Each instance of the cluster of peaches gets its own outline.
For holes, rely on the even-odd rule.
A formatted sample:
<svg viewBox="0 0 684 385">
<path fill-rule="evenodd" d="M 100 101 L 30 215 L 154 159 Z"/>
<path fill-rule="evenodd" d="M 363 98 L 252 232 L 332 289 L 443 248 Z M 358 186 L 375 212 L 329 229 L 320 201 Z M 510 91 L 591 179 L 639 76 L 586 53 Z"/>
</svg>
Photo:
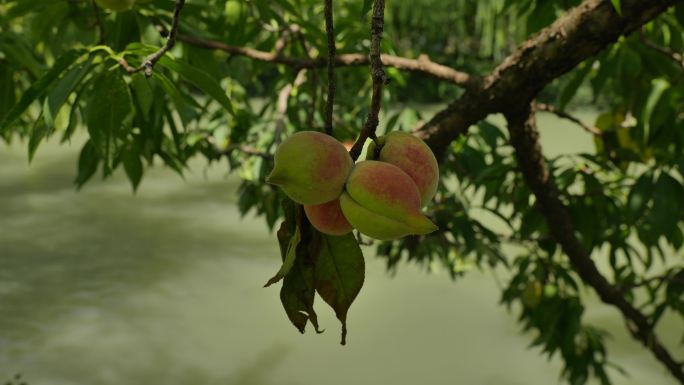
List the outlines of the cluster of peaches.
<svg viewBox="0 0 684 385">
<path fill-rule="evenodd" d="M 392 132 L 376 140 L 367 150 L 366 159 L 355 164 L 344 146 L 332 137 L 315 131 L 303 131 L 294 134 L 282 142 L 275 153 L 275 166 L 267 182 L 281 187 L 292 200 L 303 205 L 308 219 L 317 230 L 328 235 L 345 235 L 355 228 L 362 234 L 380 240 L 390 240 L 413 234 L 427 234 L 438 229 L 421 211 L 421 207 L 431 201 L 437 189 L 439 174 L 438 165 L 433 153 L 423 141 L 413 135 L 402 132 Z"/>
</svg>

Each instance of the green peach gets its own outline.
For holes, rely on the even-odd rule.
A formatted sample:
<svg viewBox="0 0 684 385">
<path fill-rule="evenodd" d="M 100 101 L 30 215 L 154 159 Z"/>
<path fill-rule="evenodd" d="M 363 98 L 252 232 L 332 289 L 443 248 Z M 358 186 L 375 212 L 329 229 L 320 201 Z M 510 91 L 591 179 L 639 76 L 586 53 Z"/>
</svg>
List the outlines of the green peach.
<svg viewBox="0 0 684 385">
<path fill-rule="evenodd" d="M 313 205 L 325 203 L 339 198 L 344 188 L 344 185 L 353 165 L 353 161 L 343 145 L 332 137 L 325 134 L 313 131 L 303 131 L 294 134 L 282 142 L 276 151 L 274 158 L 275 165 L 273 170 L 266 180 L 269 183 L 280 186 L 289 197 L 300 204 Z"/>
<path fill-rule="evenodd" d="M 378 142 L 381 147 L 377 160 L 393 164 L 401 169 L 409 175 L 418 188 L 421 198 L 421 206 L 426 206 L 432 199 L 437 191 L 439 179 L 439 170 L 437 161 L 431 149 L 419 138 L 409 133 L 398 131 L 393 131 L 386 135 L 378 138 Z M 372 143 L 367 152 L 367 157 L 373 158 L 373 156 L 376 151 L 376 146 Z"/>
<path fill-rule="evenodd" d="M 124 11 L 130 9 L 134 4 L 136 0 L 95 0 L 96 4 L 103 8 L 110 10 L 119 12 L 120 11 Z"/>
<path fill-rule="evenodd" d="M 304 205 L 304 210 L 308 219 L 317 230 L 325 234 L 332 235 L 344 235 L 352 231 L 353 229 L 352 225 L 347 221 L 342 212 L 339 199 L 336 199 L 332 201 L 317 205 Z"/>
<path fill-rule="evenodd" d="M 224 12 L 227 20 L 230 24 L 236 24 L 242 18 L 246 8 L 244 4 L 244 0 L 228 0 L 225 4 Z"/>
<path fill-rule="evenodd" d="M 427 234 L 438 229 L 420 210 L 420 194 L 415 184 L 408 174 L 390 163 L 369 160 L 360 162 L 353 169 L 348 179 L 345 191 L 340 198 L 341 209 L 347 220 L 364 235 L 381 240 L 390 240 L 413 234 Z"/>
</svg>

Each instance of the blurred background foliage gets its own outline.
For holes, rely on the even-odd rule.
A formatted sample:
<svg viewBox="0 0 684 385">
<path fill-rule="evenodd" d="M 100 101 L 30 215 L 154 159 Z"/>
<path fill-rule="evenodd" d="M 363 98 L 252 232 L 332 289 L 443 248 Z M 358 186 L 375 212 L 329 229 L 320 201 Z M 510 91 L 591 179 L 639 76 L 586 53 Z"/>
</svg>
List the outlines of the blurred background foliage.
<svg viewBox="0 0 684 385">
<path fill-rule="evenodd" d="M 106 177 L 122 167 L 136 190 L 148 168 L 161 163 L 182 175 L 193 156 L 224 164 L 241 178 L 239 205 L 241 213 L 258 213 L 272 230 L 282 216 L 279 191 L 263 182 L 272 165 L 272 153 L 283 136 L 298 130 L 322 130 L 327 77 L 324 68 L 301 70 L 206 48 L 181 40 L 156 66 L 152 77 L 125 72 L 121 62 L 135 66 L 162 44 L 172 18 L 173 0 L 139 1 L 131 11 L 112 12 L 96 7 L 90 0 L 0 0 L 0 136 L 5 142 L 25 142 L 30 160 L 46 138 L 56 136 L 65 142 L 79 135 L 87 137 L 74 172 L 78 188 L 97 176 Z M 684 263 L 684 85 L 684 4 L 680 4 L 544 88 L 539 100 L 561 111 L 591 110 L 592 121 L 585 121 L 596 147 L 589 153 L 566 153 L 547 159 L 565 204 L 570 208 L 580 238 L 609 278 L 648 316 L 655 330 L 665 312 L 684 318 Z M 592 376 L 607 385 L 609 361 L 603 343 L 606 333 L 582 322 L 586 290 L 549 233 L 518 170 L 501 119 L 494 117 L 480 123 L 466 136 L 453 143 L 442 165 L 442 185 L 429 214 L 442 230 L 435 234 L 379 244 L 377 249 L 392 270 L 403 260 L 446 269 L 455 279 L 473 268 L 503 270 L 502 304 L 515 307 L 524 328 L 537 331 L 533 343 L 550 355 L 559 354 L 565 362 L 563 377 L 571 384 L 583 384 Z M 486 75 L 525 39 L 551 23 L 580 0 L 388 1 L 382 52 L 412 58 L 426 55 L 433 61 L 474 74 Z M 324 57 L 327 49 L 321 0 L 190 0 L 184 7 L 179 34 L 302 59 Z M 385 89 L 382 119 L 383 130 L 412 130 L 464 91 L 423 74 L 387 69 L 391 82 Z M 368 113 L 371 79 L 365 66 L 339 68 L 334 121 L 334 136 L 341 141 L 353 140 Z M 363 0 L 335 0 L 337 53 L 367 53 L 369 46 L 369 28 Z"/>
</svg>

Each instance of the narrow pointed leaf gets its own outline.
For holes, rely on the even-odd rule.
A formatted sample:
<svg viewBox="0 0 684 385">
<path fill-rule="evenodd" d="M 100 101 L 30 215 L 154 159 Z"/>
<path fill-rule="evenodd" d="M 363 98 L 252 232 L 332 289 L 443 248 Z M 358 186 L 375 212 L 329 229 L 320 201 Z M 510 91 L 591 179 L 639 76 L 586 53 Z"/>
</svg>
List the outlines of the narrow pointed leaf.
<svg viewBox="0 0 684 385">
<path fill-rule="evenodd" d="M 359 292 L 363 284 L 365 276 L 365 266 L 362 252 L 352 233 L 344 236 L 332 236 L 321 234 L 321 240 L 318 249 L 314 279 L 317 293 L 333 308 L 342 325 L 341 345 L 346 344 L 347 324 L 347 314 L 349 309 Z"/>
<path fill-rule="evenodd" d="M 39 79 L 32 84 L 22 95 L 21 99 L 9 111 L 0 124 L 0 133 L 4 132 L 10 124 L 20 117 L 33 102 L 45 94 L 48 88 L 59 76 L 63 72 L 73 64 L 81 55 L 84 52 L 80 50 L 72 50 L 62 55 L 46 73 Z"/>
</svg>

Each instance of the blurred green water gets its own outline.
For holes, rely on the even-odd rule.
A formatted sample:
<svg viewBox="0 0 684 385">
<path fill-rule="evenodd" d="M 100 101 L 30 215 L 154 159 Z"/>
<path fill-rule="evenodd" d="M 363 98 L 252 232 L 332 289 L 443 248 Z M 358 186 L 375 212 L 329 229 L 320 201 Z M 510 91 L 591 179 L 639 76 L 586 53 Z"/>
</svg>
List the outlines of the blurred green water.
<svg viewBox="0 0 684 385">
<path fill-rule="evenodd" d="M 403 266 L 395 278 L 385 274 L 383 262 L 367 251 L 367 281 L 349 316 L 349 346 L 339 347 L 338 323 L 320 300 L 317 306 L 325 333 L 299 335 L 288 322 L 279 304 L 277 288 L 262 289 L 263 282 L 278 268 L 279 258 L 274 237 L 259 219 L 239 217 L 235 204 L 236 180 L 226 177 L 224 168 L 196 162 L 184 180 L 166 169 L 153 169 L 145 176 L 139 192 L 134 196 L 123 174 L 104 182 L 94 181 L 77 193 L 72 186 L 79 143 L 67 148 L 50 143 L 41 148 L 33 164 L 28 166 L 24 146 L 0 147 L 0 383 L 21 372 L 30 384 L 110 385 L 119 384 L 214 384 L 257 385 L 280 384 L 407 384 L 542 385 L 558 383 L 560 364 L 526 348 L 532 336 L 519 335 L 514 315 L 497 305 L 500 293 L 490 273 L 474 271 L 456 284 L 440 273 L 427 274 L 411 264 Z M 630 372 L 630 379 L 613 372 L 615 384 L 673 384 L 659 364 L 627 336 L 617 311 L 594 302 L 587 315 L 587 320 L 612 332 L 611 357 Z M 591 148 L 591 138 L 576 127 L 542 114 L 540 122 L 546 152 L 550 155 Z M 682 326 L 669 318 L 660 332 L 668 343 L 679 339 Z M 684 351 L 673 343 L 673 351 L 682 358 Z"/>
</svg>

